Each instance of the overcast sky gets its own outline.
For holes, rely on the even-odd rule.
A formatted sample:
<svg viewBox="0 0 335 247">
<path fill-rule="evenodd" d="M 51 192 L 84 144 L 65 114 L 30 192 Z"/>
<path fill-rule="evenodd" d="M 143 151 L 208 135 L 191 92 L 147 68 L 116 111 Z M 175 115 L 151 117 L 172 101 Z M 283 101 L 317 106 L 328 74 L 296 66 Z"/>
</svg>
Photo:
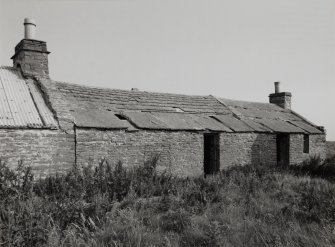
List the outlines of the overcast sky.
<svg viewBox="0 0 335 247">
<path fill-rule="evenodd" d="M 51 79 L 87 85 L 124 89 L 139 88 L 140 90 L 198 95 L 212 95 L 233 99 L 262 102 L 268 102 L 268 95 L 274 91 L 273 81 L 281 81 L 281 90 L 292 92 L 292 108 L 316 124 L 325 126 L 327 130 L 327 139 L 335 141 L 335 0 L 159 0 L 35 0 L 0 0 L 0 65 L 12 65 L 10 58 L 13 54 L 15 45 L 23 38 L 23 18 L 28 17 L 35 19 L 37 23 L 37 39 L 47 41 L 49 52 L 49 66 Z"/>
</svg>

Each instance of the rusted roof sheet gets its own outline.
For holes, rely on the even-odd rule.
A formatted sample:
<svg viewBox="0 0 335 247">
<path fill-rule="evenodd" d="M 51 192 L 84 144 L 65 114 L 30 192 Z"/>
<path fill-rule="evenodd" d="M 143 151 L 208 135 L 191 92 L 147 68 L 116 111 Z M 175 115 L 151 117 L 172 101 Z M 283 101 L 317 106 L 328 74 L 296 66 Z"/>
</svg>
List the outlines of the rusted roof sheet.
<svg viewBox="0 0 335 247">
<path fill-rule="evenodd" d="M 249 126 L 241 120 L 234 117 L 235 116 L 229 115 L 214 115 L 213 117 L 217 119 L 225 125 L 231 129 L 238 132 L 247 132 L 254 131 L 254 129 Z"/>
<path fill-rule="evenodd" d="M 0 67 L 0 123 L 0 127 L 29 127 L 36 128 L 43 127 L 42 121 L 36 108 L 26 83 L 19 72 L 12 68 L 8 67 Z"/>
<path fill-rule="evenodd" d="M 321 134 L 322 132 L 318 129 L 313 126 L 310 126 L 312 125 L 305 123 L 307 122 L 299 121 L 291 121 L 289 122 L 296 126 L 306 131 L 311 134 Z"/>
<path fill-rule="evenodd" d="M 78 109 L 74 111 L 71 111 L 71 115 L 73 115 L 76 126 L 83 127 L 97 128 L 110 129 L 127 129 L 131 125 L 127 122 L 129 121 L 121 120 L 112 112 L 106 111 L 101 111 L 94 109 L 78 110 Z"/>
<path fill-rule="evenodd" d="M 289 123 L 281 120 L 267 119 L 254 119 L 254 121 L 259 123 L 269 128 L 275 132 L 286 133 L 306 133 L 304 130 Z"/>
</svg>

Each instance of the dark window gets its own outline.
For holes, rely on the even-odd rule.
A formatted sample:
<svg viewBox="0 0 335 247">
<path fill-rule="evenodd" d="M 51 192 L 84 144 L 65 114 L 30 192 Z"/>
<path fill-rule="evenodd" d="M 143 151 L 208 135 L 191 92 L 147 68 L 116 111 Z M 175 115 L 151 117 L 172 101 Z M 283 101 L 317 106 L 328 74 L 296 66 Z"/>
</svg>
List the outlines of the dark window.
<svg viewBox="0 0 335 247">
<path fill-rule="evenodd" d="M 289 144 L 290 140 L 289 135 L 285 134 L 280 134 L 278 135 L 277 136 L 277 163 L 281 165 L 289 165 Z"/>
<path fill-rule="evenodd" d="M 215 133 L 212 133 L 208 134 L 204 134 L 204 170 L 205 176 L 210 174 L 214 174 L 218 172 L 220 169 L 220 165 L 219 161 L 220 157 L 219 144 L 219 135 Z"/>
<path fill-rule="evenodd" d="M 309 135 L 305 134 L 304 133 L 303 148 L 303 152 L 305 153 L 309 153 Z"/>
</svg>

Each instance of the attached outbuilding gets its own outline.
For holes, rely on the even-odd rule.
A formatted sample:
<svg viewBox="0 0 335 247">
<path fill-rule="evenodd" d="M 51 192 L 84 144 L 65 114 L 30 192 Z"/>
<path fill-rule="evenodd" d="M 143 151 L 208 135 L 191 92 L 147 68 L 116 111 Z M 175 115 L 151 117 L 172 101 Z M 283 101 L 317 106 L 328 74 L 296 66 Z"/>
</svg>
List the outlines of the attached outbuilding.
<svg viewBox="0 0 335 247">
<path fill-rule="evenodd" d="M 55 81 L 49 78 L 47 43 L 35 39 L 35 21 L 25 18 L 25 37 L 15 48 L 13 58 L 13 67 L 0 67 L 0 158 L 13 167 L 21 160 L 32 166 L 35 172 L 42 175 L 65 171 L 74 165 L 97 164 L 102 158 L 113 164 L 120 160 L 126 165 L 131 166 L 140 164 L 154 155 L 159 155 L 158 169 L 182 176 L 197 176 L 203 174 L 211 174 L 230 166 L 257 163 L 273 165 L 280 163 L 289 165 L 300 163 L 312 155 L 319 155 L 323 159 L 326 155 L 325 129 L 317 126 L 291 110 L 291 93 L 279 91 L 279 83 L 275 83 L 275 92 L 269 95 L 269 103 L 257 103 L 232 100 L 211 96 L 193 96 L 174 94 L 145 92 L 134 89 L 128 91 L 112 89 L 91 87 Z"/>
</svg>

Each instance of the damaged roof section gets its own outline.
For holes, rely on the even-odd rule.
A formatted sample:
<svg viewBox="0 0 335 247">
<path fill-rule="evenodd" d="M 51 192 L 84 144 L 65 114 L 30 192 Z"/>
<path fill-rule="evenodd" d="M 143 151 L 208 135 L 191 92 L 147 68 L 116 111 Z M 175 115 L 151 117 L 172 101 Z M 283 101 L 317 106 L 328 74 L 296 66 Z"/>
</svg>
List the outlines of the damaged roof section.
<svg viewBox="0 0 335 247">
<path fill-rule="evenodd" d="M 11 128 L 11 127 L 36 128 L 49 128 L 56 127 L 57 124 L 51 112 L 46 105 L 38 89 L 33 85 L 29 86 L 22 76 L 20 72 L 10 67 L 0 67 L 0 127 Z"/>
<path fill-rule="evenodd" d="M 232 114 L 250 127 L 255 131 L 260 132 L 289 133 L 298 133 L 321 134 L 322 132 L 314 125 L 306 121 L 302 118 L 290 110 L 282 108 L 274 104 L 269 103 L 265 103 L 249 102 L 226 99 L 218 98 L 219 101 L 231 110 Z M 238 122 L 231 123 L 231 127 L 237 126 Z M 234 129 L 238 132 L 240 130 Z"/>
<path fill-rule="evenodd" d="M 12 127 L 35 128 L 58 128 L 58 123 L 55 118 L 55 113 L 62 129 L 72 129 L 74 123 L 77 127 L 111 129 L 122 129 L 130 131 L 135 131 L 139 129 L 164 130 L 210 131 L 225 132 L 253 132 L 276 133 L 302 133 L 319 134 L 323 132 L 314 125 L 292 111 L 270 103 L 256 103 L 224 99 L 211 96 L 193 96 L 163 93 L 157 93 L 134 90 L 130 91 L 91 87 L 53 81 L 49 79 L 43 79 L 36 77 L 35 80 L 23 78 L 20 72 L 10 67 L 0 67 L 0 127 L 8 128 Z"/>
<path fill-rule="evenodd" d="M 190 130 L 194 131 L 201 130 L 206 130 L 228 132 L 232 132 L 232 130 L 227 127 L 214 119 L 208 116 L 192 114 L 178 113 L 146 112 L 125 112 L 121 113 L 133 124 L 137 127 L 143 129 L 169 130 Z"/>
</svg>

